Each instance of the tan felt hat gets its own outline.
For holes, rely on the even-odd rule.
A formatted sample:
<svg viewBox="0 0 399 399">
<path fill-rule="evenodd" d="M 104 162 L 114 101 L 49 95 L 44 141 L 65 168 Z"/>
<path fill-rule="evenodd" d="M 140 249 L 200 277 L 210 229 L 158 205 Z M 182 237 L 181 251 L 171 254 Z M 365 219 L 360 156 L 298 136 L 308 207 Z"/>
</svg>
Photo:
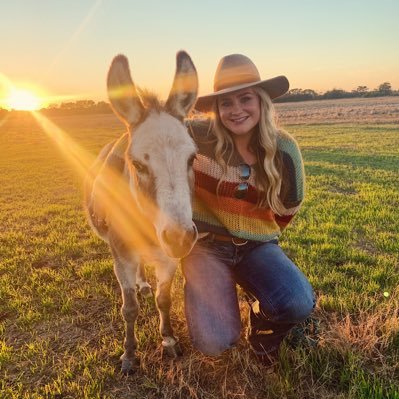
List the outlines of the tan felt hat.
<svg viewBox="0 0 399 399">
<path fill-rule="evenodd" d="M 284 94 L 288 91 L 289 87 L 288 79 L 284 76 L 279 76 L 265 80 L 261 80 L 259 73 L 254 63 L 246 56 L 239 54 L 232 54 L 226 56 L 221 59 L 216 70 L 214 80 L 214 92 L 210 94 L 199 97 L 195 105 L 195 109 L 202 112 L 207 112 L 211 110 L 213 103 L 217 96 L 242 89 L 249 87 L 256 86 L 262 87 L 269 95 L 272 100 Z"/>
</svg>

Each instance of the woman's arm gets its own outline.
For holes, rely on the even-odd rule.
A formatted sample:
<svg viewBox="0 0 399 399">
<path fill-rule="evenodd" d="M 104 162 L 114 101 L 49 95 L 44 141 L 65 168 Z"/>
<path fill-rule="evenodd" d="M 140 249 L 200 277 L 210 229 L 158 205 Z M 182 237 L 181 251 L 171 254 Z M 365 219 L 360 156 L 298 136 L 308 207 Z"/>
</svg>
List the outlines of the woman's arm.
<svg viewBox="0 0 399 399">
<path fill-rule="evenodd" d="M 282 215 L 276 215 L 276 221 L 282 230 L 288 225 L 300 208 L 304 199 L 305 193 L 305 176 L 303 159 L 298 145 L 295 139 L 287 133 L 283 133 L 278 140 L 278 149 L 282 159 L 283 167 L 281 199 L 287 211 Z"/>
</svg>

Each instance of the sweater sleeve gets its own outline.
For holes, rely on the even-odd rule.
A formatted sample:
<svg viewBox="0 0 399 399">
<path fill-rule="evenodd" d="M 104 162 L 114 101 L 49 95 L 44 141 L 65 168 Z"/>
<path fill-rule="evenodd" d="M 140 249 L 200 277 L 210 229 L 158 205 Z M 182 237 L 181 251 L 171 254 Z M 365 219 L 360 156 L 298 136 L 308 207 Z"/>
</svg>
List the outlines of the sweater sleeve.
<svg viewBox="0 0 399 399">
<path fill-rule="evenodd" d="M 303 159 L 298 145 L 294 138 L 286 133 L 278 139 L 278 147 L 282 159 L 283 167 L 283 179 L 281 193 L 281 199 L 287 211 L 282 215 L 275 215 L 276 222 L 277 222 L 282 230 L 288 225 L 294 216 L 299 210 L 304 199 L 305 191 L 305 177 Z"/>
</svg>

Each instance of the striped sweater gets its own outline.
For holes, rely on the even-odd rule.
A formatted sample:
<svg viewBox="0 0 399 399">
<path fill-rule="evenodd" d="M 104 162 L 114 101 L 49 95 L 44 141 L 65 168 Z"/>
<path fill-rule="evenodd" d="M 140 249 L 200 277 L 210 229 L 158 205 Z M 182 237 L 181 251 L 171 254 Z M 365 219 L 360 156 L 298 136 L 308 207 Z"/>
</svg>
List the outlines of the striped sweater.
<svg viewBox="0 0 399 399">
<path fill-rule="evenodd" d="M 304 171 L 302 157 L 296 141 L 289 134 L 281 133 L 278 139 L 278 149 L 283 161 L 282 202 L 288 210 L 286 215 L 276 215 L 268 208 L 257 208 L 258 193 L 255 184 L 256 167 L 251 167 L 251 176 L 247 181 L 250 187 L 244 199 L 236 199 L 233 194 L 238 184 L 243 182 L 239 170 L 239 165 L 245 162 L 237 151 L 234 152 L 227 168 L 227 172 L 219 188 L 218 197 L 216 193 L 217 185 L 223 173 L 222 168 L 215 159 L 215 139 L 212 134 L 208 132 L 210 126 L 205 122 L 190 121 L 188 127 L 198 147 L 197 158 L 194 163 L 195 181 L 195 193 L 193 203 L 193 218 L 200 232 L 210 232 L 264 242 L 278 238 L 298 210 L 304 197 Z"/>
</svg>

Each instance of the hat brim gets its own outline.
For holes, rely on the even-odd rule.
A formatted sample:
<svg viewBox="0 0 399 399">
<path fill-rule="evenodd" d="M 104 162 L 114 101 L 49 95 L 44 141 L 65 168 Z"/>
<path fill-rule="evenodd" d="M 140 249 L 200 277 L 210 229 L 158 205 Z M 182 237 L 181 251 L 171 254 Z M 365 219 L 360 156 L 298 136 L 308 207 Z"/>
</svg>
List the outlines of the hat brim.
<svg viewBox="0 0 399 399">
<path fill-rule="evenodd" d="M 289 88 L 289 83 L 288 79 L 284 76 L 279 76 L 266 80 L 253 82 L 239 85 L 231 87 L 212 93 L 208 95 L 198 97 L 194 107 L 197 110 L 201 112 L 208 112 L 212 110 L 212 106 L 215 100 L 218 96 L 240 90 L 245 88 L 257 86 L 261 87 L 267 92 L 271 99 L 273 99 L 281 96 L 287 92 Z"/>
</svg>

